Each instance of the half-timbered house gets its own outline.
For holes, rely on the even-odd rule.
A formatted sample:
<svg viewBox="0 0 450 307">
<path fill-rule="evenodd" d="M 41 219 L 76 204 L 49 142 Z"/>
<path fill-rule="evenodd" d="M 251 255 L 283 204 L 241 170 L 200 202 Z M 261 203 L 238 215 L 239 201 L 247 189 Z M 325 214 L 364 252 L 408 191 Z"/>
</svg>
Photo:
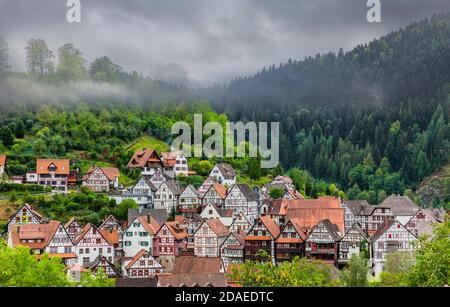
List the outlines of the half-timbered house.
<svg viewBox="0 0 450 307">
<path fill-rule="evenodd" d="M 341 267 L 345 266 L 352 257 L 354 255 L 359 256 L 370 257 L 370 239 L 368 235 L 364 231 L 359 223 L 355 223 L 352 227 L 347 230 L 344 236 L 340 239 L 339 243 L 338 264 Z"/>
<path fill-rule="evenodd" d="M 207 220 L 212 219 L 217 219 L 221 221 L 226 227 L 230 226 L 233 220 L 233 211 L 230 209 L 221 209 L 214 205 L 210 204 L 209 204 L 205 207 L 204 207 L 200 215 L 203 219 Z"/>
<path fill-rule="evenodd" d="M 276 262 L 279 263 L 286 261 L 292 261 L 296 257 L 304 257 L 305 245 L 305 241 L 307 237 L 306 233 L 307 229 L 303 228 L 300 223 L 299 219 L 294 218 L 289 221 L 284 227 L 275 242 L 276 258 Z"/>
<path fill-rule="evenodd" d="M 230 232 L 236 232 L 245 236 L 253 225 L 241 211 L 233 220 L 229 228 Z"/>
<path fill-rule="evenodd" d="M 104 167 L 92 166 L 85 174 L 82 179 L 82 185 L 90 189 L 95 192 L 108 192 L 112 189 L 117 189 L 119 186 L 119 179 L 120 173 L 117 168 L 109 167 Z"/>
<path fill-rule="evenodd" d="M 173 222 L 167 222 L 162 225 L 155 235 L 154 241 L 154 245 L 153 254 L 155 257 L 164 256 L 178 256 L 181 251 L 186 250 L 187 246 L 187 240 L 188 234 L 186 231 L 186 229 L 181 227 L 180 223 L 175 221 Z"/>
<path fill-rule="evenodd" d="M 128 163 L 127 167 L 133 169 L 138 168 L 136 169 L 141 169 L 141 174 L 144 176 L 149 176 L 153 175 L 156 171 L 164 169 L 164 164 L 160 157 L 156 151 L 152 149 L 144 149 L 136 152 Z"/>
<path fill-rule="evenodd" d="M 337 226 L 333 224 L 328 219 L 320 222 L 312 229 L 306 241 L 305 248 L 305 256 L 311 259 L 321 260 L 330 264 L 337 265 L 338 244 L 340 239 L 339 230 Z"/>
<path fill-rule="evenodd" d="M 384 271 L 387 259 L 387 255 L 396 252 L 405 252 L 414 253 L 414 247 L 413 243 L 417 238 L 409 230 L 398 221 L 386 219 L 379 227 L 375 234 L 371 237 L 372 255 L 372 275 L 377 276 Z"/>
<path fill-rule="evenodd" d="M 173 178 L 168 175 L 161 170 L 157 170 L 154 174 L 149 177 L 149 180 L 155 188 L 155 191 L 165 182 L 169 180 L 173 180 Z"/>
<path fill-rule="evenodd" d="M 280 233 L 280 230 L 277 224 L 268 216 L 263 216 L 256 220 L 255 224 L 251 227 L 248 233 L 245 237 L 245 247 L 244 260 L 271 261 L 275 264 L 275 241 L 278 237 Z M 264 250 L 267 254 L 268 258 L 262 258 L 260 252 Z"/>
<path fill-rule="evenodd" d="M 417 237 L 424 236 L 433 237 L 433 225 L 437 223 L 443 223 L 445 220 L 446 212 L 444 208 L 439 209 L 431 208 L 426 209 L 422 208 L 417 211 L 417 212 L 408 222 L 405 227 Z"/>
<path fill-rule="evenodd" d="M 222 260 L 226 271 L 230 264 L 238 264 L 243 263 L 244 257 L 244 251 L 245 241 L 243 235 L 236 232 L 234 232 L 229 234 L 229 235 L 221 246 L 220 249 L 220 255 Z"/>
<path fill-rule="evenodd" d="M 115 197 L 117 203 L 120 203 L 124 199 L 131 199 L 135 201 L 141 208 L 153 208 L 154 193 L 157 190 L 150 180 L 150 178 L 146 176 L 142 176 L 138 181 L 132 188 Z"/>
<path fill-rule="evenodd" d="M 89 268 L 89 269 L 94 275 L 98 273 L 99 271 L 100 270 L 110 278 L 120 278 L 122 274 L 115 268 L 114 264 L 109 261 L 108 260 L 105 256 L 101 255 L 99 255 L 94 261 Z"/>
<path fill-rule="evenodd" d="M 197 230 L 194 235 L 194 255 L 198 257 L 220 257 L 220 247 L 223 243 L 230 233 L 227 227 L 219 220 L 212 219 L 210 220 L 205 220 Z"/>
<path fill-rule="evenodd" d="M 202 196 L 204 196 L 206 193 L 215 182 L 213 178 L 209 177 L 207 177 L 202 184 L 198 189 L 198 193 Z"/>
<path fill-rule="evenodd" d="M 72 241 L 75 241 L 76 238 L 83 228 L 81 224 L 74 218 L 72 217 L 64 226 Z"/>
<path fill-rule="evenodd" d="M 194 247 L 194 234 L 204 221 L 204 218 L 203 220 L 199 214 L 187 219 L 187 226 L 186 230 L 188 235 L 187 240 L 187 248 L 193 251 Z"/>
<path fill-rule="evenodd" d="M 178 205 L 179 213 L 184 216 L 189 217 L 190 217 L 199 213 L 201 206 L 201 198 L 197 191 L 192 185 L 188 185 L 181 193 L 179 197 Z"/>
<path fill-rule="evenodd" d="M 105 256 L 108 261 L 114 262 L 114 246 L 107 241 L 107 240 L 95 226 L 89 223 L 83 227 L 83 229 L 77 237 L 74 243 L 75 247 L 75 252 L 78 257 L 78 263 L 86 268 L 91 267 L 93 263 L 99 255 Z"/>
<path fill-rule="evenodd" d="M 164 274 L 165 268 L 153 257 L 149 251 L 142 249 L 130 260 L 124 263 L 124 274 L 129 278 L 148 278 L 153 277 L 158 274 Z"/>
<path fill-rule="evenodd" d="M 180 189 L 175 180 L 170 180 L 163 182 L 157 190 L 154 195 L 154 209 L 165 209 L 167 212 L 169 214 L 176 210 L 178 205 L 178 198 L 181 193 Z"/>
<path fill-rule="evenodd" d="M 252 191 L 248 185 L 244 184 L 234 184 L 229 190 L 225 199 L 224 209 L 233 209 L 233 217 L 237 216 L 241 211 L 252 223 L 258 218 L 259 214 L 259 199 L 257 194 Z"/>
<path fill-rule="evenodd" d="M 215 165 L 210 174 L 210 178 L 211 177 L 217 182 L 229 187 L 235 184 L 236 184 L 236 173 L 232 166 L 228 164 L 222 163 Z"/>
<path fill-rule="evenodd" d="M 61 259 L 67 265 L 73 264 L 77 256 L 74 250 L 74 245 L 62 223 L 58 221 L 51 221 L 47 224 L 30 224 L 20 225 L 18 224 L 12 225 L 8 238 L 8 245 L 12 247 L 19 246 L 24 246 L 29 247 L 34 254 L 39 255 L 46 253 L 51 257 Z"/>
<path fill-rule="evenodd" d="M 41 224 L 43 219 L 42 215 L 41 215 L 37 212 L 28 204 L 25 204 L 19 208 L 9 219 L 8 224 L 8 231 L 12 225 L 16 225 L 16 224 L 20 225 L 31 224 Z"/>
<path fill-rule="evenodd" d="M 205 206 L 210 205 L 208 204 L 214 205 L 218 207 L 223 207 L 224 203 L 227 193 L 227 189 L 222 185 L 218 183 L 214 182 L 204 194 L 202 200 L 202 205 Z"/>
<path fill-rule="evenodd" d="M 153 251 L 153 239 L 160 227 L 157 221 L 153 218 L 149 216 L 141 216 L 135 218 L 122 233 L 122 238 L 121 238 L 124 255 L 125 258 L 130 258 L 135 256 L 139 251 L 143 249 L 152 253 Z"/>
<path fill-rule="evenodd" d="M 112 215 L 109 215 L 103 220 L 101 224 L 98 228 L 100 230 L 116 230 L 120 232 L 124 231 L 123 230 L 122 224 Z"/>
</svg>

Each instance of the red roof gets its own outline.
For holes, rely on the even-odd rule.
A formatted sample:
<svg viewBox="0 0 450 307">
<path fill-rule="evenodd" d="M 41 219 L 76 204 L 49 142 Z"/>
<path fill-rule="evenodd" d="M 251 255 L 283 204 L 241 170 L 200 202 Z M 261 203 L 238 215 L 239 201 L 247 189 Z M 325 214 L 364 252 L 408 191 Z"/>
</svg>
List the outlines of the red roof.
<svg viewBox="0 0 450 307">
<path fill-rule="evenodd" d="M 189 235 L 186 231 L 185 229 L 181 229 L 180 227 L 180 223 L 176 221 L 172 222 L 167 222 L 161 226 L 161 230 L 163 226 L 166 225 L 169 230 L 176 239 L 179 240 L 189 237 Z"/>
<path fill-rule="evenodd" d="M 288 199 L 277 200 L 273 202 L 273 207 L 270 214 L 279 215 L 286 215 L 289 210 L 296 209 L 337 209 L 341 208 L 340 201 L 338 198 L 326 196 L 327 197 L 320 197 L 317 199 L 296 199 L 286 200 Z"/>
<path fill-rule="evenodd" d="M 5 166 L 6 162 L 6 155 L 0 155 L 0 166 Z"/>
<path fill-rule="evenodd" d="M 36 173 L 40 175 L 45 174 L 50 174 L 49 166 L 53 165 L 56 167 L 55 174 L 62 175 L 69 175 L 70 171 L 70 160 L 66 159 L 37 159 Z"/>
<path fill-rule="evenodd" d="M 221 237 L 228 236 L 230 233 L 229 229 L 219 220 L 213 219 L 209 219 L 211 220 L 206 220 L 205 223 L 207 223 L 214 233 L 219 237 Z"/>
<path fill-rule="evenodd" d="M 160 226 L 156 220 L 156 219 L 153 218 L 149 216 L 150 217 L 144 216 L 140 216 L 136 218 L 138 219 L 138 220 L 145 229 L 150 235 L 155 235 L 158 231 L 160 227 Z"/>
<path fill-rule="evenodd" d="M 129 162 L 127 167 L 130 168 L 140 168 L 144 167 L 148 163 L 158 163 L 162 165 L 163 164 L 159 156 L 155 150 L 151 149 L 142 149 L 144 150 L 137 151 L 133 156 Z"/>
<path fill-rule="evenodd" d="M 128 270 L 128 269 L 132 268 L 133 265 L 141 258 L 145 255 L 148 254 L 148 256 L 153 258 L 154 261 L 158 262 L 159 265 L 159 262 L 155 259 L 154 259 L 149 252 L 143 249 L 141 250 L 140 250 L 126 266 L 125 268 Z M 162 265 L 161 266 L 162 268 Z"/>
<path fill-rule="evenodd" d="M 119 234 L 117 229 L 112 230 L 106 229 L 102 229 L 98 231 L 103 235 L 103 236 L 109 244 L 114 245 L 118 245 L 119 243 Z"/>
<path fill-rule="evenodd" d="M 92 166 L 86 173 L 85 176 L 83 176 L 82 180 L 87 180 L 96 169 L 99 168 L 110 181 L 112 181 L 119 177 L 120 176 L 120 172 L 118 168 L 113 167 L 96 167 Z"/>
<path fill-rule="evenodd" d="M 344 227 L 345 209 L 328 208 L 324 208 L 314 209 L 309 208 L 303 209 L 297 209 L 289 210 L 286 216 L 288 220 L 295 219 L 297 224 L 301 227 L 310 229 L 317 225 L 320 221 L 328 219 L 331 223 L 336 225 L 340 231 L 344 231 Z"/>
<path fill-rule="evenodd" d="M 280 233 L 280 230 L 278 226 L 275 222 L 276 221 L 272 220 L 269 216 L 262 216 L 260 219 L 261 221 L 274 238 L 277 238 Z"/>
<path fill-rule="evenodd" d="M 220 183 L 214 182 L 212 186 L 211 185 L 210 190 L 213 186 L 217 192 L 222 199 L 225 199 L 227 194 L 227 190 L 225 186 L 221 185 Z"/>
<path fill-rule="evenodd" d="M 58 221 L 51 221 L 47 224 L 33 224 L 17 225 L 19 224 L 12 225 L 10 233 L 13 247 L 19 245 L 26 246 L 33 249 L 41 249 L 46 247 L 50 242 L 57 230 L 62 223 Z M 26 242 L 22 242 L 22 240 L 39 240 L 42 242 L 36 242 L 30 243 Z"/>
</svg>

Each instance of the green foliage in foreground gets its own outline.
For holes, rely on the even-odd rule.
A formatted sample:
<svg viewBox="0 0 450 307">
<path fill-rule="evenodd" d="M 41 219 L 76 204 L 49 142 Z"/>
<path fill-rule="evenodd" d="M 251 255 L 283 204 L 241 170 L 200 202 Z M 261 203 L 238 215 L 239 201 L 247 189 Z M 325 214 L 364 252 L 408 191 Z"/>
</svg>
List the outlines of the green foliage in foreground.
<svg viewBox="0 0 450 307">
<path fill-rule="evenodd" d="M 286 262 L 276 267 L 271 262 L 262 262 L 248 261 L 238 267 L 233 269 L 230 278 L 245 287 L 323 287 L 336 286 L 359 287 L 442 287 L 449 284 L 450 266 L 450 218 L 445 223 L 436 225 L 433 238 L 420 238 L 417 243 L 417 249 L 415 254 L 403 252 L 388 254 L 385 270 L 378 280 L 368 280 L 369 267 L 366 258 L 353 256 L 346 267 L 341 272 L 333 266 L 317 261 L 304 258 L 295 258 L 292 263 Z"/>
<path fill-rule="evenodd" d="M 43 256 L 41 260 L 37 261 L 35 256 L 31 255 L 29 248 L 22 247 L 14 248 L 10 248 L 0 243 L 0 287 L 69 287 L 75 285 L 67 279 L 64 266 L 59 259 L 50 259 L 46 256 Z"/>
<path fill-rule="evenodd" d="M 57 258 L 50 259 L 46 254 L 38 261 L 35 256 L 30 253 L 30 249 L 26 247 L 21 247 L 11 248 L 6 246 L 4 242 L 0 242 L 0 287 L 73 287 L 78 285 L 72 281 L 67 278 L 65 265 Z M 108 278 L 104 272 L 100 271 L 95 275 L 88 273 L 83 273 L 80 285 L 83 287 L 114 287 L 114 280 Z"/>
<path fill-rule="evenodd" d="M 271 262 L 260 262 L 248 261 L 237 269 L 233 269 L 233 271 L 230 275 L 231 279 L 239 282 L 245 287 L 322 287 L 341 286 L 340 276 L 338 269 L 333 266 L 320 261 L 310 261 L 304 258 L 300 258 L 296 257 L 292 262 L 286 262 L 278 266 L 274 266 Z"/>
</svg>

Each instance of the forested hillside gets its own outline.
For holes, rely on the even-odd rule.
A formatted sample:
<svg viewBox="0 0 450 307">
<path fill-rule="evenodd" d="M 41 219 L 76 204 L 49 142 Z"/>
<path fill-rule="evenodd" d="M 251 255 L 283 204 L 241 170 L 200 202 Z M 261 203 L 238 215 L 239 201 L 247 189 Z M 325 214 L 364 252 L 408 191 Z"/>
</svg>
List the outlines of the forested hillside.
<svg viewBox="0 0 450 307">
<path fill-rule="evenodd" d="M 7 43 L 0 39 L 0 152 L 7 152 L 11 156 L 8 173 L 22 173 L 33 166 L 22 156 L 76 156 L 82 168 L 95 161 L 115 164 L 124 169 L 135 142 L 140 143 L 144 134 L 154 138 L 142 142 L 147 144 L 160 141 L 170 143 L 170 126 L 181 119 L 192 123 L 193 113 L 203 113 L 205 121 L 214 120 L 222 123 L 228 119 L 250 121 L 279 121 L 281 125 L 280 155 L 283 168 L 295 178 L 298 189 L 313 197 L 326 192 L 328 183 L 336 183 L 338 188 L 347 192 L 349 198 L 367 199 L 374 204 L 383 200 L 387 195 L 414 189 L 449 160 L 450 146 L 450 14 L 444 14 L 416 23 L 347 52 L 323 54 L 301 60 L 294 60 L 264 69 L 253 76 L 236 78 L 229 83 L 206 89 L 193 90 L 180 85 L 150 79 L 135 72 L 127 72 L 106 56 L 101 56 L 91 63 L 87 63 L 81 51 L 71 44 L 62 45 L 55 53 L 43 39 L 31 39 L 25 43 L 27 72 L 10 72 Z M 233 165 L 255 181 L 267 172 L 255 169 L 258 164 L 244 160 Z M 427 201 L 427 205 L 447 203 L 444 196 Z"/>
<path fill-rule="evenodd" d="M 280 121 L 282 129 L 281 152 L 283 166 L 289 168 L 295 166 L 309 171 L 316 177 L 339 183 L 353 195 L 366 191 L 375 200 L 379 194 L 401 193 L 405 187 L 414 187 L 448 160 L 450 151 L 450 14 L 444 14 L 412 24 L 370 43 L 358 46 L 350 52 L 329 53 L 306 58 L 302 61 L 290 60 L 277 66 L 273 65 L 250 77 L 237 78 L 226 84 L 203 90 L 201 95 L 208 98 L 219 112 L 224 111 L 232 120 Z"/>
</svg>

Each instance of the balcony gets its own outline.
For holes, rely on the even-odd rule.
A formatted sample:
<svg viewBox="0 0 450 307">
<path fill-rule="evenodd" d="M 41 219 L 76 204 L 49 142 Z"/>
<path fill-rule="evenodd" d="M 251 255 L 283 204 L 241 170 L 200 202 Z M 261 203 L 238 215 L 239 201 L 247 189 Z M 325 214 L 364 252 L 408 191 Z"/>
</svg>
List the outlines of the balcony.
<svg viewBox="0 0 450 307">
<path fill-rule="evenodd" d="M 313 254 L 335 254 L 336 252 L 334 248 L 315 248 L 317 249 L 312 249 L 310 253 Z"/>
</svg>

